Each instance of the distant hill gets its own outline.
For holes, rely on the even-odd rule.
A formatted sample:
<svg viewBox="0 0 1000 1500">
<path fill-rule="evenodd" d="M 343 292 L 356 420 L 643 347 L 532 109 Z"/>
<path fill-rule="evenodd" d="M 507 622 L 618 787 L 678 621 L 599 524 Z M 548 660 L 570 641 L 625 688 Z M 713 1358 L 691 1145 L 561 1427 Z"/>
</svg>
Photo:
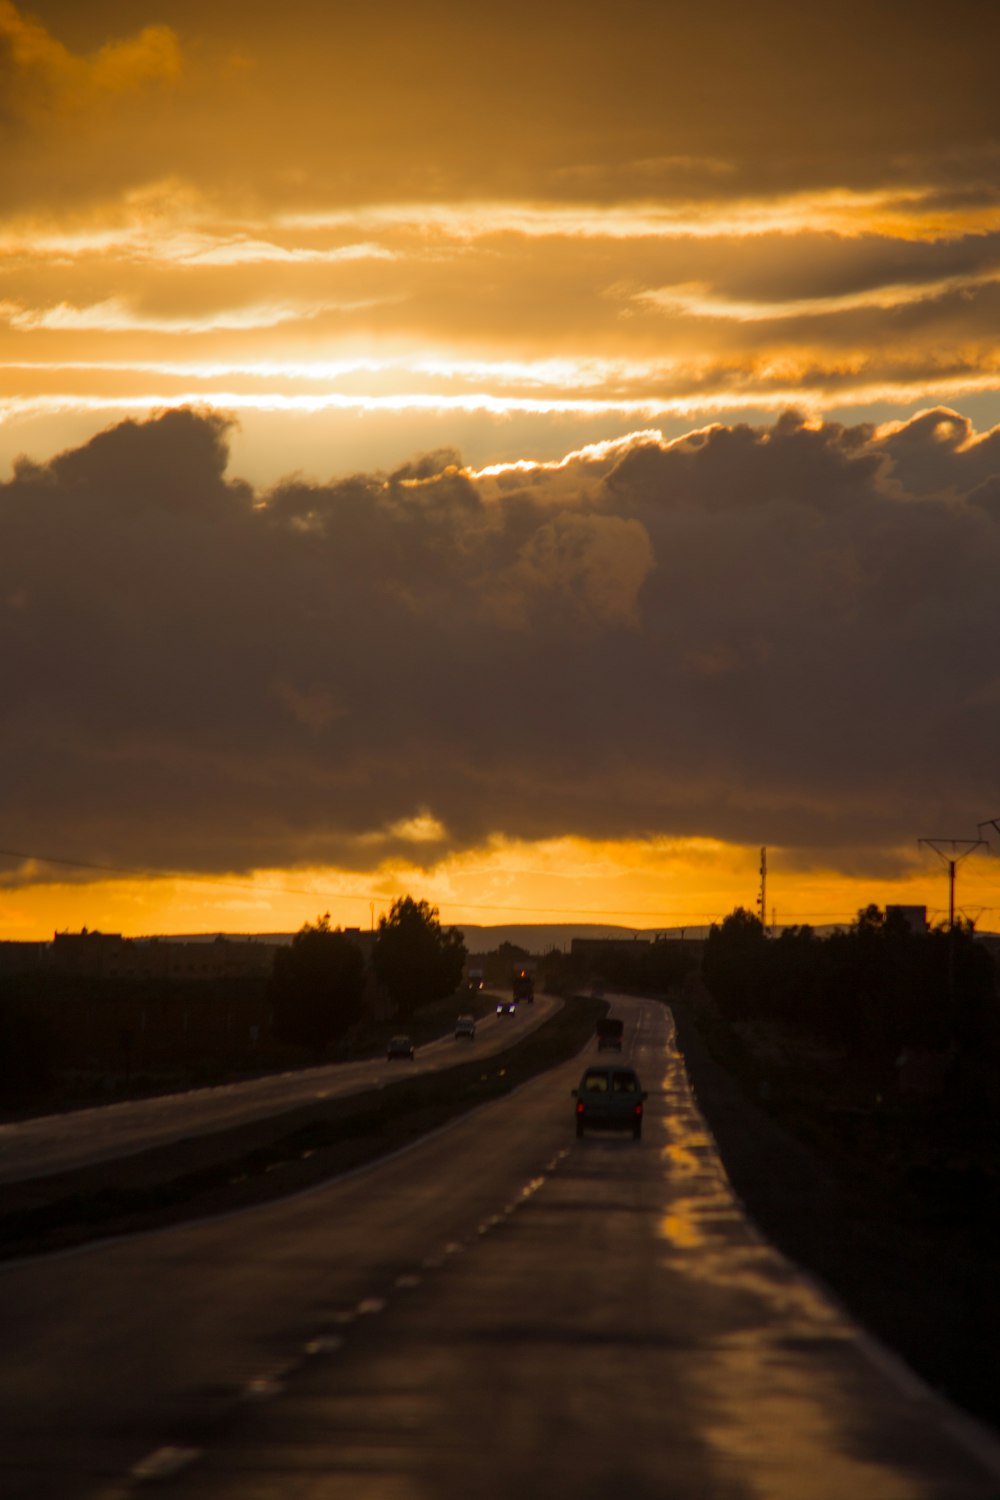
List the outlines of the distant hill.
<svg viewBox="0 0 1000 1500">
<path fill-rule="evenodd" d="M 650 928 L 644 929 L 604 924 L 526 924 L 497 926 L 493 927 L 456 924 L 464 934 L 465 945 L 470 952 L 490 952 L 506 942 L 525 949 L 531 954 L 540 955 L 555 949 L 568 951 L 574 938 L 609 939 L 627 940 L 634 937 L 650 940 L 660 937 L 680 937 L 681 929 Z M 685 936 L 692 938 L 706 936 L 708 928 L 702 926 L 683 929 Z"/>
<path fill-rule="evenodd" d="M 650 940 L 657 937 L 680 938 L 682 934 L 691 938 L 704 937 L 708 930 L 705 925 L 682 928 L 632 928 L 610 924 L 508 924 L 500 926 L 483 926 L 457 923 L 464 936 L 465 944 L 469 952 L 490 952 L 504 943 L 511 943 L 537 956 L 555 949 L 568 951 L 574 937 L 628 939 L 634 937 Z M 242 940 L 252 939 L 264 943 L 286 944 L 291 942 L 294 933 L 212 934 L 186 934 L 172 935 L 172 941 L 211 942 L 220 936 Z"/>
</svg>

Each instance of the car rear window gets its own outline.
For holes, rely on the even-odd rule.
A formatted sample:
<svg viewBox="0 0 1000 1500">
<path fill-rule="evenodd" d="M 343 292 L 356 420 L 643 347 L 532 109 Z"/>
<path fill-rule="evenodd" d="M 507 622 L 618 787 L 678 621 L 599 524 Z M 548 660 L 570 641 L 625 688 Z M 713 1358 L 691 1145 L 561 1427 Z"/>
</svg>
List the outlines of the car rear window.
<svg viewBox="0 0 1000 1500">
<path fill-rule="evenodd" d="M 633 1093 L 638 1091 L 638 1078 L 633 1074 L 625 1074 L 619 1073 L 613 1075 L 612 1080 L 613 1092 L 620 1092 Z"/>
<path fill-rule="evenodd" d="M 593 1092 L 608 1092 L 609 1084 L 609 1074 L 605 1071 L 591 1071 L 584 1076 L 583 1087 L 587 1090 Z"/>
</svg>

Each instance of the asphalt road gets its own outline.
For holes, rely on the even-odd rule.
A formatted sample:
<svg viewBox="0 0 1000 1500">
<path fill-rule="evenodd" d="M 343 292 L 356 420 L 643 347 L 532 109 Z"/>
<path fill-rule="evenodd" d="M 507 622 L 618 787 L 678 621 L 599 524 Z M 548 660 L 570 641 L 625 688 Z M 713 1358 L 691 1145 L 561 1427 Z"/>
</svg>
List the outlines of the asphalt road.
<svg viewBox="0 0 1000 1500">
<path fill-rule="evenodd" d="M 417 1048 L 413 1063 L 382 1058 L 319 1066 L 213 1087 L 128 1101 L 0 1125 L 0 1182 L 22 1181 L 126 1156 L 156 1145 L 224 1129 L 285 1112 L 315 1101 L 362 1092 L 384 1081 L 449 1066 L 472 1055 L 487 1057 L 539 1025 L 562 1002 L 540 994 L 533 1004 L 519 1006 L 516 1016 L 487 1016 L 478 1022 L 474 1042 L 448 1035 Z"/>
<path fill-rule="evenodd" d="M 259 1209 L 53 1258 L 0 1266 L 0 1490 L 5 1500 L 116 1500 L 142 1493 L 187 1500 L 609 1500 L 997 1500 L 1000 1466 L 995 1443 L 919 1385 L 753 1230 L 733 1196 L 671 1043 L 670 1013 L 651 1002 L 615 1001 L 626 1022 L 626 1048 L 651 1092 L 644 1137 L 574 1137 L 570 1093 L 581 1063 L 566 1064 L 370 1170 Z"/>
</svg>

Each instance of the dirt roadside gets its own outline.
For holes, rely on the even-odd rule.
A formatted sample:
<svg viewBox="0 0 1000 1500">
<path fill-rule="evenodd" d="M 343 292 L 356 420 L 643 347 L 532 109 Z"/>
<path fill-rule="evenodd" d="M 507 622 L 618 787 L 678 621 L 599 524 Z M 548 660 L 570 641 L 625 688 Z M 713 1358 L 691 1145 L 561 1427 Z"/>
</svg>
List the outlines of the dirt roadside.
<svg viewBox="0 0 1000 1500">
<path fill-rule="evenodd" d="M 821 1279 L 856 1318 L 915 1369 L 925 1381 L 1000 1431 L 1000 1259 L 997 1252 L 998 1226 L 980 1210 L 967 1175 L 917 1196 L 895 1171 L 887 1152 L 853 1150 L 831 1138 L 805 1139 L 794 1112 L 762 1107 L 710 1050 L 711 1029 L 698 1024 L 697 1006 L 683 1000 L 672 1004 L 679 1046 L 694 1093 L 716 1141 L 734 1189 L 757 1225 L 783 1252 Z"/>
</svg>

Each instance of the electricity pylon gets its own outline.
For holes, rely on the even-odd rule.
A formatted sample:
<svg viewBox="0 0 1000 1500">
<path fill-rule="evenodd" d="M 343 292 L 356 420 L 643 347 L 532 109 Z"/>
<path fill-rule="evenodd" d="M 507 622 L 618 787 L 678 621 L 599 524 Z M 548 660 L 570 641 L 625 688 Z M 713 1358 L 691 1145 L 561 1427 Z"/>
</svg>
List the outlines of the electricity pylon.
<svg viewBox="0 0 1000 1500">
<path fill-rule="evenodd" d="M 986 840 L 979 838 L 975 840 L 965 839 L 942 839 L 920 838 L 917 843 L 931 848 L 947 866 L 949 875 L 949 928 L 954 931 L 955 917 L 955 882 L 957 865 L 978 848 L 986 846 Z"/>
<path fill-rule="evenodd" d="M 957 865 L 978 848 L 986 845 L 986 841 L 980 838 L 975 840 L 961 839 L 938 839 L 920 838 L 917 843 L 931 848 L 948 867 L 949 879 L 949 934 L 948 957 L 948 996 L 950 1011 L 954 1014 L 956 997 L 955 974 L 955 879 Z"/>
<path fill-rule="evenodd" d="M 991 828 L 1000 835 L 1000 818 L 994 818 L 981 821 L 978 825 L 978 829 L 981 836 L 984 828 Z"/>
</svg>

